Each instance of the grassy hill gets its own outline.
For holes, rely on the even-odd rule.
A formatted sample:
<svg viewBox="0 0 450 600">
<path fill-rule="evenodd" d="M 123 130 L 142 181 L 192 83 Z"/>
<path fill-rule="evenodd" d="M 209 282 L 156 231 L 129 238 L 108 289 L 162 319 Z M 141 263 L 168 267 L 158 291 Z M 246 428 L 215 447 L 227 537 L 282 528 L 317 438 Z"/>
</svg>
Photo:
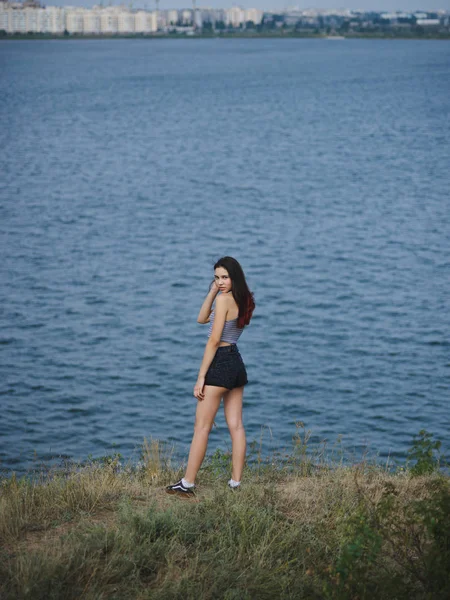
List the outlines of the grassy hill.
<svg viewBox="0 0 450 600">
<path fill-rule="evenodd" d="M 424 431 L 414 442 L 408 466 L 388 469 L 368 460 L 349 465 L 309 451 L 305 437 L 297 436 L 291 455 L 280 460 L 255 455 L 246 468 L 241 490 L 231 491 L 226 484 L 230 469 L 230 456 L 218 450 L 199 473 L 196 499 L 188 500 L 166 495 L 163 487 L 184 473 L 171 465 L 171 459 L 156 441 L 145 442 L 140 466 L 122 466 L 118 456 L 28 476 L 3 478 L 0 483 L 0 595 L 1 599 L 97 599 L 259 599 L 418 599 L 443 600 L 450 597 L 450 488 L 448 476 L 442 471 L 437 456 L 439 445 Z"/>
</svg>

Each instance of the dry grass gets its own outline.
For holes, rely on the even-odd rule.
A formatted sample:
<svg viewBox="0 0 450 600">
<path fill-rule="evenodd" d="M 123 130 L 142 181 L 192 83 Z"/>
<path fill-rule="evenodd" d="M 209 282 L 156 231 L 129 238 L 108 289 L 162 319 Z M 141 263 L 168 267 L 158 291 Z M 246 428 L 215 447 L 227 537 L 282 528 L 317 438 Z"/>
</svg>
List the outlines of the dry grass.
<svg viewBox="0 0 450 600">
<path fill-rule="evenodd" d="M 155 439 L 144 443 L 140 470 L 120 466 L 118 459 L 59 472 L 48 473 L 45 477 L 1 480 L 0 511 L 0 597 L 7 599 L 107 599 L 148 598 L 257 599 L 291 598 L 382 599 L 446 598 L 450 587 L 450 577 L 444 563 L 450 556 L 449 527 L 434 528 L 433 523 L 444 523 L 448 511 L 449 479 L 438 473 L 413 478 L 406 470 L 394 474 L 372 464 L 314 468 L 302 442 L 296 457 L 281 464 L 259 460 L 245 472 L 245 488 L 233 493 L 226 487 L 230 456 L 217 452 L 200 474 L 197 502 L 179 500 L 164 493 L 164 486 L 182 473 L 171 465 L 171 455 Z"/>
<path fill-rule="evenodd" d="M 283 513 L 290 518 L 304 522 L 313 522 L 330 514 L 335 515 L 341 506 L 349 510 L 355 510 L 360 502 L 361 494 L 368 496 L 376 505 L 381 499 L 385 491 L 387 482 L 394 484 L 401 500 L 407 503 L 413 499 L 426 498 L 431 477 L 410 478 L 406 473 L 402 475 L 388 473 L 382 470 L 362 473 L 357 469 L 349 468 L 341 468 L 337 470 L 330 470 L 324 476 L 306 477 L 292 477 L 277 486 Z"/>
</svg>

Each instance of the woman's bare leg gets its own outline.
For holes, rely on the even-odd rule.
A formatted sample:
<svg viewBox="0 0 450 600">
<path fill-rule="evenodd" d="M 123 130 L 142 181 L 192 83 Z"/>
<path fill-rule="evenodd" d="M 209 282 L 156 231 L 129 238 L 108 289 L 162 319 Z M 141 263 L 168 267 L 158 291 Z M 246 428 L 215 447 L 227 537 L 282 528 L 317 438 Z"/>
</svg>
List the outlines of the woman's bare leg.
<svg viewBox="0 0 450 600">
<path fill-rule="evenodd" d="M 205 386 L 204 391 L 204 400 L 198 401 L 197 405 L 193 439 L 192 439 L 186 472 L 184 477 L 187 482 L 194 483 L 196 477 L 204 458 L 207 449 L 208 437 L 210 432 L 223 395 L 228 391 L 226 388 L 211 386 Z"/>
<path fill-rule="evenodd" d="M 232 479 L 239 482 L 241 478 L 244 466 L 246 451 L 246 437 L 242 417 L 243 392 L 245 388 L 239 387 L 227 392 L 224 397 L 224 404 L 225 416 L 232 440 Z"/>
</svg>

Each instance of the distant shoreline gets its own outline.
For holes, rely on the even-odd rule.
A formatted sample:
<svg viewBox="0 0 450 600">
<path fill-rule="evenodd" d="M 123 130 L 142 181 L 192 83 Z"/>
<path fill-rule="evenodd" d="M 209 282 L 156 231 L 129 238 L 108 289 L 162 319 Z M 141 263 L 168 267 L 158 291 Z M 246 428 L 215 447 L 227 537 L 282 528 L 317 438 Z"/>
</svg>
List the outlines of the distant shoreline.
<svg viewBox="0 0 450 600">
<path fill-rule="evenodd" d="M 37 33 L 25 34 L 9 34 L 0 36 L 0 40 L 6 40 L 10 41 L 21 40 L 103 40 L 126 39 L 152 40 L 169 39 L 177 40 L 184 39 L 192 40 L 207 39 L 306 39 L 337 40 L 367 39 L 372 40 L 376 39 L 383 40 L 435 40 L 446 41 L 450 40 L 450 33 L 445 34 L 403 35 L 386 35 L 377 33 L 369 34 L 365 34 L 329 35 L 324 33 L 310 34 L 294 32 L 269 33 L 258 33 L 246 32 L 241 33 L 201 34 L 188 35 L 186 34 L 170 34 L 166 33 L 156 34 L 74 34 L 70 35 L 58 34 L 41 34 Z"/>
</svg>

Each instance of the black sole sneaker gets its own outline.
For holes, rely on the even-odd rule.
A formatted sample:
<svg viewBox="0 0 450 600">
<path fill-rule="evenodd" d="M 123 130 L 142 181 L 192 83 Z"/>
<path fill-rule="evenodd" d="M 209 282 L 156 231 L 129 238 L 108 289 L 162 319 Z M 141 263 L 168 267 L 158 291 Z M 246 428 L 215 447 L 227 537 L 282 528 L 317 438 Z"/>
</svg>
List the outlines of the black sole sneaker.
<svg viewBox="0 0 450 600">
<path fill-rule="evenodd" d="M 176 483 L 172 485 L 166 486 L 166 493 L 172 495 L 176 495 L 180 497 L 187 498 L 191 498 L 195 497 L 194 488 L 188 488 L 183 485 L 181 480 Z"/>
</svg>

